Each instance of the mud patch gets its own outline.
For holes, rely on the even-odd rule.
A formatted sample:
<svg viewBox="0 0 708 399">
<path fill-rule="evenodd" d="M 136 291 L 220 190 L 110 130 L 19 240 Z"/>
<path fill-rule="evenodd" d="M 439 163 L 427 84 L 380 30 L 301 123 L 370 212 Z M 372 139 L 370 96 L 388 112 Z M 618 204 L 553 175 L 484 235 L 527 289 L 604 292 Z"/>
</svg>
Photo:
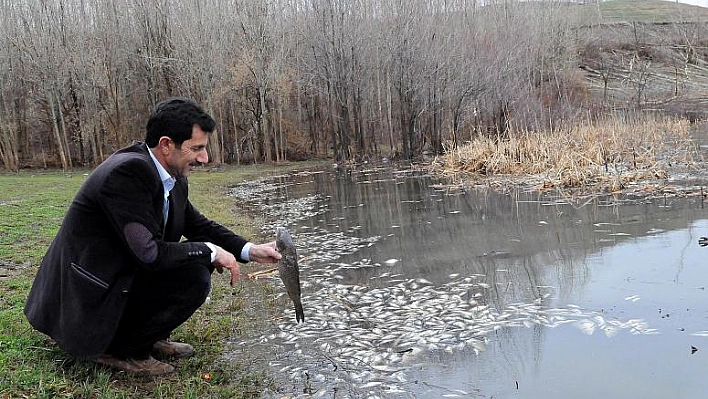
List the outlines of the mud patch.
<svg viewBox="0 0 708 399">
<path fill-rule="evenodd" d="M 30 262 L 25 262 L 21 264 L 17 264 L 9 262 L 0 261 L 0 281 L 4 281 L 19 275 L 24 270 L 30 267 Z"/>
</svg>

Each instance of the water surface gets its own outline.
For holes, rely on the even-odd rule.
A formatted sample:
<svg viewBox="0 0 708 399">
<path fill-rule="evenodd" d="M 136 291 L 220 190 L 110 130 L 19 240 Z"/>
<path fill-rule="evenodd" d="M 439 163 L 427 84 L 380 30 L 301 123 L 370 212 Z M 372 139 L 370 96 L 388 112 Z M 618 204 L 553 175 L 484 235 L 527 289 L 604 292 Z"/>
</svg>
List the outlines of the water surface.
<svg viewBox="0 0 708 399">
<path fill-rule="evenodd" d="M 266 396 L 370 397 L 593 398 L 702 397 L 708 390 L 708 261 L 708 249 L 697 246 L 699 236 L 708 234 L 708 217 L 699 196 L 676 198 L 587 197 L 566 201 L 549 194 L 519 191 L 500 193 L 482 189 L 466 191 L 446 189 L 433 178 L 416 171 L 383 169 L 333 169 L 319 173 L 295 173 L 240 185 L 233 194 L 267 216 L 266 233 L 279 224 L 287 227 L 298 245 L 306 322 L 298 326 L 288 303 L 284 301 L 284 315 L 274 330 L 240 343 L 246 347 L 262 346 L 269 369 L 279 382 L 278 390 Z"/>
</svg>

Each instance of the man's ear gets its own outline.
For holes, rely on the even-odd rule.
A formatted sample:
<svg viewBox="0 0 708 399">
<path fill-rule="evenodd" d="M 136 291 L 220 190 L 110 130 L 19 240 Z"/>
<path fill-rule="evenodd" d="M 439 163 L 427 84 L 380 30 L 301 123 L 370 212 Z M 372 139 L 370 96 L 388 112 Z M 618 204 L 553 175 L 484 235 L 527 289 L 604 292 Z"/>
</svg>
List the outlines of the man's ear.
<svg viewBox="0 0 708 399">
<path fill-rule="evenodd" d="M 167 136 L 161 136 L 158 142 L 157 148 L 158 147 L 160 152 L 165 155 L 169 155 L 170 151 L 171 151 L 170 144 L 173 143 L 171 139 Z"/>
</svg>

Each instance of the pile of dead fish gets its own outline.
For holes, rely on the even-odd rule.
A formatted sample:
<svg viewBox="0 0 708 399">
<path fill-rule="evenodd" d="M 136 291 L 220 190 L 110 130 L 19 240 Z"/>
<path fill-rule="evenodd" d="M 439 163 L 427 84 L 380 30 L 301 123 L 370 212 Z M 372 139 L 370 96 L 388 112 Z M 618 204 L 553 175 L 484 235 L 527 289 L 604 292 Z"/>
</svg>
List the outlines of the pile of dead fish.
<svg viewBox="0 0 708 399">
<path fill-rule="evenodd" d="M 287 189 L 288 183 L 284 184 L 275 178 L 264 178 L 258 180 L 246 182 L 231 189 L 230 195 L 255 208 L 266 217 L 266 223 L 261 230 L 266 233 L 272 232 L 276 226 L 286 226 L 296 222 L 312 218 L 325 211 L 320 205 L 323 201 L 320 195 L 310 195 L 299 198 L 290 198 Z"/>
<path fill-rule="evenodd" d="M 573 305 L 560 308 L 546 307 L 542 297 L 532 303 L 513 303 L 500 310 L 485 304 L 487 285 L 481 282 L 482 276 L 463 276 L 451 275 L 448 283 L 438 287 L 423 279 L 398 280 L 394 274 L 389 280 L 391 285 L 380 288 L 372 288 L 356 285 L 343 285 L 328 281 L 318 281 L 319 288 L 313 292 L 311 287 L 302 299 L 306 306 L 307 322 L 299 325 L 291 321 L 294 317 L 289 309 L 284 323 L 275 331 L 241 343 L 245 345 L 264 345 L 281 348 L 281 359 L 271 360 L 271 366 L 279 373 L 286 373 L 288 380 L 311 388 L 311 393 L 340 392 L 375 392 L 379 395 L 399 395 L 407 391 L 409 367 L 425 360 L 426 356 L 464 351 L 477 354 L 485 350 L 490 334 L 500 329 L 529 328 L 539 325 L 550 328 L 569 323 L 588 335 L 598 331 L 612 337 L 623 329 L 633 334 L 649 334 L 657 332 L 641 320 L 606 320 L 601 313 L 587 311 Z"/>
</svg>

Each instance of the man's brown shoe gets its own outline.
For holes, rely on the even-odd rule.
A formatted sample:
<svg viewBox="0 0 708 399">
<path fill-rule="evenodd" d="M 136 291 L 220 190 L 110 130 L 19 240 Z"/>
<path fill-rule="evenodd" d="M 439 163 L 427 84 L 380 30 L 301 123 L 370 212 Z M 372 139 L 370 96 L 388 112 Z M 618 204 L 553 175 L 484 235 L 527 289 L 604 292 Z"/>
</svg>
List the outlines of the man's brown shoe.
<svg viewBox="0 0 708 399">
<path fill-rule="evenodd" d="M 190 357 L 194 354 L 194 350 L 192 346 L 188 344 L 184 343 L 176 342 L 168 340 L 161 340 L 156 342 L 153 346 L 153 354 L 157 357 L 162 359 L 169 358 L 185 358 Z"/>
<path fill-rule="evenodd" d="M 133 374 L 157 376 L 174 372 L 175 368 L 171 365 L 157 360 L 151 356 L 146 359 L 123 359 L 108 355 L 102 355 L 94 360 L 96 363 Z"/>
</svg>

